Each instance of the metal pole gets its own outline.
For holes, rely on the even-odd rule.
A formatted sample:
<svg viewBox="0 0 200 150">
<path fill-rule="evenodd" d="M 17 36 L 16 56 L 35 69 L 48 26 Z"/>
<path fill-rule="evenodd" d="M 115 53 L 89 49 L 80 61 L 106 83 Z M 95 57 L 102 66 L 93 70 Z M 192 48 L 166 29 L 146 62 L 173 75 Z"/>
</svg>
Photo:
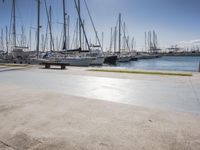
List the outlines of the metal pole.
<svg viewBox="0 0 200 150">
<path fill-rule="evenodd" d="M 52 32 L 52 9 L 50 4 L 49 9 L 49 22 L 50 36 L 50 51 L 54 50 L 53 49 L 53 45 L 52 47 L 53 43 Z"/>
<path fill-rule="evenodd" d="M 6 25 L 6 49 L 8 55 L 8 29 Z"/>
<path fill-rule="evenodd" d="M 104 32 L 102 32 L 102 52 L 104 49 Z"/>
<path fill-rule="evenodd" d="M 145 53 L 147 50 L 147 35 L 145 31 Z"/>
<path fill-rule="evenodd" d="M 82 47 L 82 40 L 81 39 L 82 35 L 80 34 L 82 34 L 81 29 L 81 22 L 79 18 L 79 36 L 80 48 Z M 80 15 L 81 13 L 80 0 L 78 0 L 78 14 Z M 81 17 L 82 16 L 80 16 L 80 17 Z"/>
<path fill-rule="evenodd" d="M 116 52 L 117 42 L 117 27 L 115 25 L 114 38 L 114 54 Z"/>
<path fill-rule="evenodd" d="M 70 41 L 70 30 L 69 32 L 70 28 L 70 16 L 68 14 L 67 21 L 67 25 L 68 23 L 67 28 L 67 41 L 68 45 L 67 43 L 67 49 L 69 49 Z"/>
<path fill-rule="evenodd" d="M 32 42 L 31 44 L 32 38 L 31 28 L 30 27 L 29 36 L 29 48 L 31 52 L 32 50 L 32 44 L 31 46 Z"/>
<path fill-rule="evenodd" d="M 16 46 L 16 2 L 17 1 L 13 0 L 13 43 L 14 49 Z"/>
<path fill-rule="evenodd" d="M 119 53 L 121 50 L 121 12 L 119 15 Z"/>
<path fill-rule="evenodd" d="M 1 46 L 4 51 L 4 38 L 3 35 L 4 37 L 3 33 L 3 29 L 1 29 Z"/>
<path fill-rule="evenodd" d="M 37 54 L 37 58 L 39 58 L 39 54 L 40 44 L 40 0 L 38 0 L 38 7 L 37 5 L 38 9 L 37 7 L 38 11 L 37 14 L 38 12 L 37 16 L 38 14 L 37 21 L 37 48 L 36 46 Z"/>
<path fill-rule="evenodd" d="M 111 35 L 110 40 L 110 52 L 112 49 L 112 45 L 113 37 L 112 39 L 113 34 L 112 29 L 111 27 L 111 33 L 110 37 Z"/>
<path fill-rule="evenodd" d="M 64 24 L 63 29 L 64 27 L 64 45 L 63 46 L 65 49 L 66 51 L 67 47 L 65 46 L 67 45 L 66 41 L 67 43 L 67 38 L 66 25 L 66 10 L 65 6 L 66 8 L 65 1 L 66 0 L 63 0 L 63 14 Z"/>
</svg>

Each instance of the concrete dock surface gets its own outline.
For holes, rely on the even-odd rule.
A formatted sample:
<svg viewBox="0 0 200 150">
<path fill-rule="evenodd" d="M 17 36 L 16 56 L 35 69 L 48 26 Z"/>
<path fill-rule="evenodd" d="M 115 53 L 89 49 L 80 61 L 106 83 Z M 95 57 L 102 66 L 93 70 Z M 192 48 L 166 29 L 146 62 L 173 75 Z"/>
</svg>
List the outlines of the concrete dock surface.
<svg viewBox="0 0 200 150">
<path fill-rule="evenodd" d="M 18 70 L 0 72 L 0 150 L 135 150 L 200 150 L 200 116 L 197 109 L 200 108 L 198 104 L 199 97 L 200 75 L 195 73 L 193 77 L 178 77 L 143 75 L 133 75 L 127 74 L 105 73 L 89 72 L 82 68 L 73 68 L 69 67 L 68 70 L 63 71 L 55 70 L 46 70 L 35 68 L 24 70 Z M 115 82 L 125 82 L 138 81 L 135 85 L 137 90 L 141 90 L 139 86 L 143 82 L 148 83 L 143 85 L 153 84 L 151 91 L 156 93 L 158 83 L 166 83 L 166 89 L 170 88 L 173 84 L 177 85 L 173 88 L 181 88 L 182 85 L 185 88 L 174 92 L 189 92 L 193 90 L 192 96 L 188 93 L 191 103 L 195 103 L 196 107 L 191 105 L 190 109 L 195 108 L 195 113 L 191 112 L 189 108 L 185 108 L 181 111 L 158 105 L 150 105 L 150 108 L 146 105 L 122 104 L 122 101 L 110 102 L 115 100 L 106 99 L 107 97 L 102 98 L 91 96 L 90 95 L 84 96 L 77 91 L 72 92 L 66 87 L 69 92 L 64 92 L 63 88 L 56 90 L 58 84 L 62 87 L 61 83 L 74 87 L 72 83 L 65 84 L 65 80 L 57 81 L 52 82 L 53 78 L 48 76 L 50 74 L 56 78 L 65 76 L 70 79 L 75 76 L 74 82 L 81 81 L 76 79 L 82 77 L 91 77 L 107 79 L 118 79 L 116 80 L 105 80 L 116 87 Z M 38 79 L 38 83 L 36 83 L 38 75 L 42 78 L 45 76 L 48 81 L 53 84 L 48 87 L 41 85 L 46 83 Z M 111 88 L 97 83 L 103 80 L 99 80 L 95 83 L 101 89 Z M 185 100 L 175 104 L 186 103 L 180 106 L 189 105 Z M 173 97 L 167 91 L 165 96 Z M 182 98 L 178 96 L 182 93 L 178 93 L 174 98 L 176 101 L 176 97 Z M 105 94 L 105 91 L 100 90 L 99 94 Z M 140 98 L 141 94 L 137 94 L 139 100 Z M 155 98 L 162 96 L 158 94 Z M 129 98 L 134 100 L 137 97 Z M 21 74 L 25 75 L 20 78 Z M 190 89 L 187 91 L 186 86 Z M 172 104 L 170 99 L 169 105 Z M 4 80 L 8 78 L 8 82 Z M 109 98 L 117 98 L 114 96 Z"/>
</svg>

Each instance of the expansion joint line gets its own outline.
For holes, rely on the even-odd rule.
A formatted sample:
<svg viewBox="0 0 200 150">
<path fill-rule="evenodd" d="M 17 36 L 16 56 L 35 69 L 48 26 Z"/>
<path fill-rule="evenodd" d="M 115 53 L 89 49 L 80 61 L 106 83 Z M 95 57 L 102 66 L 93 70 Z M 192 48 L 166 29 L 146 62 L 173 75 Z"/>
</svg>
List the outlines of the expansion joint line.
<svg viewBox="0 0 200 150">
<path fill-rule="evenodd" d="M 13 149 L 13 150 L 17 150 L 16 149 L 12 147 L 12 146 L 7 144 L 0 140 L 0 144 L 1 143 L 6 146 Z"/>
<path fill-rule="evenodd" d="M 193 91 L 196 99 L 200 106 L 200 98 L 198 96 L 196 89 L 195 89 L 191 80 L 190 78 L 189 81 L 191 85 Z"/>
</svg>

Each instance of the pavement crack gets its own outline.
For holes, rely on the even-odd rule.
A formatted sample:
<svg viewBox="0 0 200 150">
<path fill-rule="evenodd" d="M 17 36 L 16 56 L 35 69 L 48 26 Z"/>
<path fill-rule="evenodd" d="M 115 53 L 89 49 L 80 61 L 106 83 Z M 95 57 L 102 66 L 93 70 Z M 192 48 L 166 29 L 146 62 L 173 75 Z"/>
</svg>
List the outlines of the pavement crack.
<svg viewBox="0 0 200 150">
<path fill-rule="evenodd" d="M 192 90 L 198 103 L 199 103 L 199 107 L 200 105 L 200 99 L 193 84 L 191 80 L 192 79 L 189 79 L 190 85 L 191 83 Z"/>
<path fill-rule="evenodd" d="M 1 143 L 7 147 L 12 148 L 13 150 L 17 150 L 10 145 L 0 140 L 0 144 Z"/>
</svg>

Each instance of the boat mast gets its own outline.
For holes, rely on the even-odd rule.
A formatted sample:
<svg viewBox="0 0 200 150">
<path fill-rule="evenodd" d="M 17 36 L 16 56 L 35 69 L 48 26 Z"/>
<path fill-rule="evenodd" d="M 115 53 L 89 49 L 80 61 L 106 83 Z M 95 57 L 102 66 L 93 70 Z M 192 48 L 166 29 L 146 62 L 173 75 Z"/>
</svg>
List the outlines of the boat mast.
<svg viewBox="0 0 200 150">
<path fill-rule="evenodd" d="M 123 27 L 124 31 L 123 30 L 124 34 L 124 43 L 125 41 L 124 45 L 125 43 L 124 48 L 126 49 L 127 47 L 130 53 L 131 49 L 130 51 L 129 41 L 129 37 L 126 36 L 126 25 L 124 21 L 124 29 Z"/>
<path fill-rule="evenodd" d="M 37 0 L 37 44 L 36 48 L 37 54 L 37 58 L 39 58 L 39 54 L 40 44 L 40 0 Z"/>
<path fill-rule="evenodd" d="M 88 39 L 86 35 L 85 29 L 83 23 L 82 18 L 81 20 L 81 16 L 79 12 L 80 12 L 78 9 L 78 5 L 76 0 L 74 0 L 76 9 L 78 14 L 79 20 L 79 22 L 83 30 L 83 33 L 85 37 L 86 43 L 88 47 L 89 51 L 91 51 Z"/>
<path fill-rule="evenodd" d="M 53 44 L 52 31 L 52 8 L 50 4 L 49 9 L 49 23 L 50 37 L 50 51 L 54 50 L 53 49 Z"/>
<path fill-rule="evenodd" d="M 67 47 L 66 46 L 67 38 L 66 25 L 66 17 L 67 13 L 66 15 L 66 9 L 65 0 L 63 0 L 63 15 L 64 25 L 63 23 L 64 36 L 63 43 L 64 41 L 63 48 L 65 48 L 65 51 Z"/>
<path fill-rule="evenodd" d="M 13 0 L 13 45 L 15 49 L 16 46 L 16 0 Z"/>
<path fill-rule="evenodd" d="M 8 29 L 6 25 L 6 49 L 8 55 Z"/>
<path fill-rule="evenodd" d="M 4 38 L 3 35 L 4 37 L 3 33 L 4 35 L 3 31 L 3 27 L 1 30 L 1 47 L 3 51 L 4 49 Z"/>
<path fill-rule="evenodd" d="M 119 54 L 121 51 L 121 12 L 119 15 Z"/>
<path fill-rule="evenodd" d="M 147 35 L 145 31 L 145 53 L 147 50 Z"/>
<path fill-rule="evenodd" d="M 78 22 L 79 26 L 79 30 L 78 28 L 79 32 L 79 36 L 80 48 L 82 47 L 82 42 L 81 37 L 82 37 L 81 33 L 82 35 L 81 30 L 81 22 L 79 18 L 79 24 Z M 82 14 L 81 13 L 80 0 L 78 0 L 77 4 L 78 14 Z"/>
<path fill-rule="evenodd" d="M 134 47 L 135 39 L 133 36 L 132 41 L 132 45 L 131 43 L 132 49 L 132 53 L 134 51 Z"/>
<path fill-rule="evenodd" d="M 102 48 L 102 53 L 104 49 L 104 32 L 102 32 L 102 46 L 101 44 Z"/>
<path fill-rule="evenodd" d="M 70 41 L 70 30 L 69 32 L 70 28 L 70 16 L 68 14 L 67 19 L 67 25 L 68 23 L 67 28 L 67 41 L 68 45 L 67 43 L 67 49 L 69 49 Z"/>
<path fill-rule="evenodd" d="M 113 32 L 111 27 L 110 40 L 110 49 L 109 47 L 110 51 L 112 51 L 112 47 L 113 37 L 112 39 L 113 35 Z"/>
<path fill-rule="evenodd" d="M 32 44 L 31 46 L 32 42 L 31 44 L 32 38 L 31 39 L 32 36 L 31 29 L 30 27 L 29 36 L 29 48 L 31 52 L 32 50 Z"/>
<path fill-rule="evenodd" d="M 116 52 L 117 42 L 117 27 L 115 25 L 114 36 L 114 54 Z"/>
</svg>

